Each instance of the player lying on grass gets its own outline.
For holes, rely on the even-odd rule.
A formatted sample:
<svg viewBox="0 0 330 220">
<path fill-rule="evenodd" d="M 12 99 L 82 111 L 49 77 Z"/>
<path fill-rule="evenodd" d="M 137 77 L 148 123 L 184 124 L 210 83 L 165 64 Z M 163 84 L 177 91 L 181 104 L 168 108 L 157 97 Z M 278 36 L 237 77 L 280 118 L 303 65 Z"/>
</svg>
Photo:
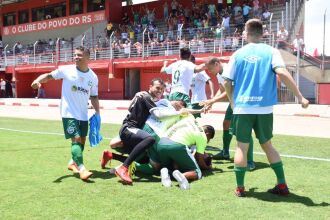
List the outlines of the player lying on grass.
<svg viewBox="0 0 330 220">
<path fill-rule="evenodd" d="M 161 137 L 167 137 L 167 129 L 175 123 L 179 123 L 181 118 L 185 119 L 186 118 L 192 116 L 190 115 L 185 117 L 181 114 L 188 115 L 187 111 L 194 113 L 203 111 L 203 109 L 200 110 L 182 109 L 184 103 L 181 101 L 173 101 L 163 100 L 156 104 L 161 107 L 150 109 L 151 115 L 146 122 L 144 129 L 146 131 L 155 138 L 156 142 L 157 143 L 152 146 L 157 148 L 157 144 Z M 105 150 L 101 162 L 101 166 L 104 167 L 107 162 L 111 159 L 123 161 L 124 156 L 109 152 L 110 151 Z M 152 174 L 156 171 L 160 169 L 160 166 L 155 165 L 157 163 L 154 163 L 155 167 L 155 169 L 149 164 L 143 164 L 137 163 L 137 170 L 146 173 Z M 200 156 L 197 152 L 196 156 L 203 167 L 208 169 L 211 168 L 207 165 L 205 165 L 204 159 L 204 155 Z M 118 149 L 120 141 L 118 138 L 117 141 L 112 141 L 112 147 Z M 149 154 L 153 154 L 155 151 L 149 148 Z M 183 143 L 191 143 L 186 140 L 183 140 Z M 190 132 L 191 133 L 187 132 L 192 136 L 197 135 Z M 196 143 L 192 140 L 192 144 L 186 145 L 189 146 Z M 192 120 L 195 125 L 196 121 L 192 118 Z M 212 126 L 212 130 L 214 134 L 214 130 Z M 199 176 L 195 176 L 196 180 Z M 206 140 L 205 142 L 205 148 L 206 146 Z M 200 170 L 197 167 L 196 170 Z"/>
</svg>

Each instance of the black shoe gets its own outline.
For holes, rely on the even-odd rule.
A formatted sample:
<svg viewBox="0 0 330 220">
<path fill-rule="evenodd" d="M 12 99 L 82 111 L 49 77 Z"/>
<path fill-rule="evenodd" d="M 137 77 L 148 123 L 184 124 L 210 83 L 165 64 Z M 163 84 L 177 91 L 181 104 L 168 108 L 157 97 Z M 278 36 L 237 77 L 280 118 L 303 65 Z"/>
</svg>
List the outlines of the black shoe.
<svg viewBox="0 0 330 220">
<path fill-rule="evenodd" d="M 230 157 L 229 153 L 227 154 L 223 152 L 225 151 L 221 150 L 220 152 L 212 156 L 212 159 L 217 160 L 230 160 Z"/>
<path fill-rule="evenodd" d="M 276 194 L 276 195 L 285 196 L 289 195 L 289 193 L 290 193 L 288 188 L 287 185 L 288 184 L 278 184 L 273 188 L 268 190 L 269 193 Z"/>
</svg>

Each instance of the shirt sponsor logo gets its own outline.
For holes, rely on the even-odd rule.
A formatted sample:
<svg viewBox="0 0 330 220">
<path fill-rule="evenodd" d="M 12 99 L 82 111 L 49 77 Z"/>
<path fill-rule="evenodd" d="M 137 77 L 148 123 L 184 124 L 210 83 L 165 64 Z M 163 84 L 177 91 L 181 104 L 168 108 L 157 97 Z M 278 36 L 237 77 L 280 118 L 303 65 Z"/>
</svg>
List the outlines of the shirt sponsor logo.
<svg viewBox="0 0 330 220">
<path fill-rule="evenodd" d="M 240 102 L 259 102 L 264 98 L 261 96 L 240 96 L 236 99 Z"/>
<path fill-rule="evenodd" d="M 79 86 L 73 85 L 71 88 L 72 91 L 75 92 L 81 92 L 87 94 L 88 94 L 88 90 L 84 88 Z"/>
<path fill-rule="evenodd" d="M 244 60 L 250 63 L 254 63 L 258 62 L 261 58 L 261 57 L 253 55 L 250 56 L 246 57 L 245 56 Z"/>
</svg>

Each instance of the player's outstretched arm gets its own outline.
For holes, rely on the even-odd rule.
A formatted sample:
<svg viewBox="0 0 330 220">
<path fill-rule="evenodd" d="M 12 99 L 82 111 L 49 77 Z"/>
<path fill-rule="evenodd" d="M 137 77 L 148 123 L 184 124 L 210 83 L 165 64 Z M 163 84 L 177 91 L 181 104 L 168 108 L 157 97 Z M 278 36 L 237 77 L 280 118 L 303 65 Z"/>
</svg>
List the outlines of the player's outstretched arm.
<svg viewBox="0 0 330 220">
<path fill-rule="evenodd" d="M 302 106 L 303 108 L 307 108 L 309 104 L 309 101 L 305 98 L 304 98 L 296 85 L 296 84 L 290 73 L 288 72 L 286 68 L 276 68 L 275 71 L 279 77 L 281 81 L 282 82 L 286 85 L 287 89 L 288 87 L 298 99 L 298 101 Z"/>
<path fill-rule="evenodd" d="M 49 81 L 49 80 L 53 80 L 54 79 L 51 74 L 52 73 L 47 73 L 43 74 L 38 77 L 32 82 L 31 86 L 33 89 L 37 89 L 39 88 L 41 83 L 45 83 Z"/>
</svg>

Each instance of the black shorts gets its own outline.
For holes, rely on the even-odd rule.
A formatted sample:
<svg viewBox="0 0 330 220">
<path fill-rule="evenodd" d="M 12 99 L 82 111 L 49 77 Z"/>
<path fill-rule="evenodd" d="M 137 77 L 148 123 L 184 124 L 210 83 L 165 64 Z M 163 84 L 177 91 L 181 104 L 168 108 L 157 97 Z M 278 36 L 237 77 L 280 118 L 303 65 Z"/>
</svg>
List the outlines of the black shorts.
<svg viewBox="0 0 330 220">
<path fill-rule="evenodd" d="M 124 145 L 124 151 L 129 154 L 134 148 L 137 144 L 138 144 L 143 140 L 148 137 L 152 137 L 150 134 L 143 130 L 142 129 L 124 126 L 120 129 L 119 134 L 119 135 Z"/>
</svg>

